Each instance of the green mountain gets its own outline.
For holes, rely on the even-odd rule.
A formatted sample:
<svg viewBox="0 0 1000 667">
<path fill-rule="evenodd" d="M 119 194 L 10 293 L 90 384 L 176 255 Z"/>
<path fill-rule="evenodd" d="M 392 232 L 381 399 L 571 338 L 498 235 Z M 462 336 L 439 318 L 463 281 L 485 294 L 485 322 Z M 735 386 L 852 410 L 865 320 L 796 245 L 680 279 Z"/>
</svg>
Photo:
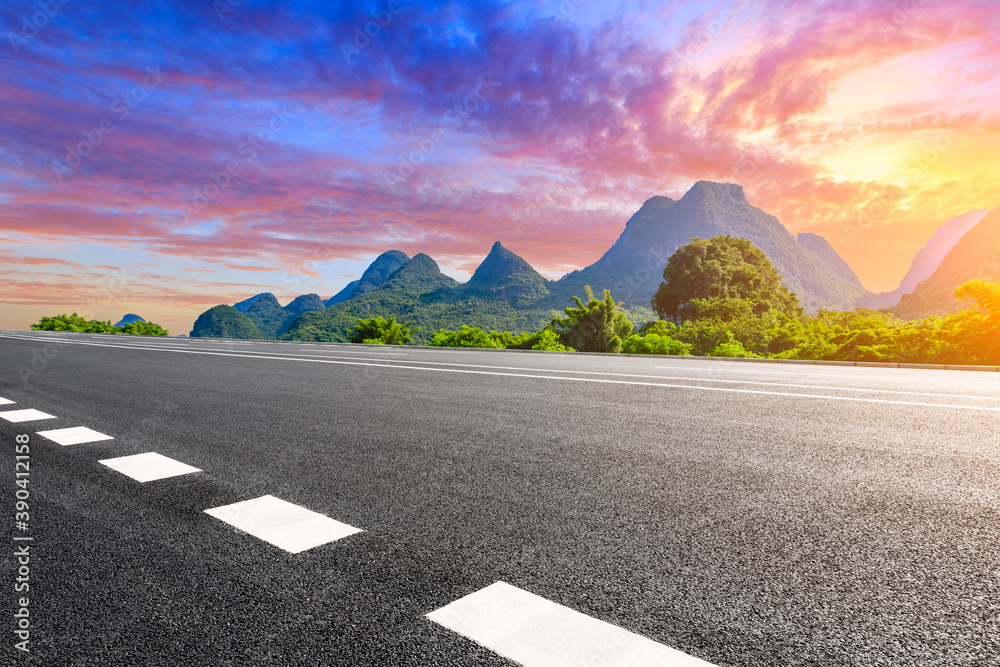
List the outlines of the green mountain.
<svg viewBox="0 0 1000 667">
<path fill-rule="evenodd" d="M 332 305 L 324 311 L 307 313 L 297 319 L 284 338 L 298 340 L 345 341 L 357 318 L 394 317 L 399 321 L 414 321 L 422 329 L 413 336 L 418 343 L 426 343 L 439 328 L 458 329 L 464 324 L 489 330 L 534 331 L 548 323 L 555 313 L 546 308 L 531 308 L 530 304 L 512 305 L 509 300 L 520 301 L 529 289 L 536 289 L 541 277 L 522 259 L 496 243 L 493 249 L 476 273 L 480 277 L 468 287 L 443 274 L 434 260 L 425 254 L 419 254 L 395 271 L 381 287 L 356 296 L 342 303 Z"/>
<path fill-rule="evenodd" d="M 269 297 L 274 297 L 274 295 L 270 293 L 261 293 L 239 302 L 233 305 L 234 308 L 243 313 L 247 311 L 253 303 L 262 298 Z"/>
<path fill-rule="evenodd" d="M 814 233 L 801 232 L 796 237 L 796 242 L 815 257 L 819 259 L 832 271 L 842 279 L 858 287 L 862 287 L 862 283 L 846 261 L 842 258 L 824 237 Z"/>
<path fill-rule="evenodd" d="M 563 303 L 573 294 L 580 294 L 584 285 L 590 285 L 598 295 L 602 289 L 610 289 L 613 296 L 630 306 L 647 306 L 662 279 L 662 271 L 672 253 L 695 236 L 704 239 L 722 235 L 747 238 L 763 250 L 782 276 L 784 284 L 797 295 L 804 308 L 811 313 L 819 309 L 849 309 L 868 292 L 838 265 L 842 261 L 822 238 L 809 235 L 801 243 L 773 216 L 749 204 L 740 185 L 699 181 L 678 201 L 658 195 L 646 201 L 627 223 L 619 239 L 598 261 L 586 268 L 566 275 L 550 287 L 551 304 Z"/>
<path fill-rule="evenodd" d="M 360 280 L 354 280 L 349 283 L 338 293 L 328 299 L 321 302 L 327 307 L 336 303 L 340 303 L 349 299 L 353 294 L 355 287 L 359 284 Z"/>
<path fill-rule="evenodd" d="M 247 320 L 256 330 L 258 338 L 273 339 L 285 333 L 294 320 L 302 313 L 326 308 L 323 302 L 317 294 L 301 295 L 283 308 L 272 293 L 261 293 L 238 303 L 231 307 Z M 219 336 L 215 334 L 201 334 L 197 326 L 190 336 L 233 337 L 238 336 Z M 201 315 L 206 315 L 215 310 L 214 308 Z"/>
<path fill-rule="evenodd" d="M 271 339 L 276 338 L 290 314 L 280 306 L 276 297 L 271 293 L 263 295 L 251 304 L 245 312 L 246 317 L 258 328 L 264 338 Z"/>
<path fill-rule="evenodd" d="M 351 294 L 352 298 L 381 287 L 389 278 L 395 272 L 410 260 L 406 254 L 397 250 L 390 250 L 377 257 L 362 275 Z"/>
<path fill-rule="evenodd" d="M 259 339 L 263 338 L 259 329 L 241 312 L 234 307 L 226 305 L 218 305 L 202 313 L 197 319 L 189 337 L 229 338 L 238 339 Z"/>
<path fill-rule="evenodd" d="M 305 312 L 318 310 L 322 310 L 326 307 L 318 294 L 312 294 L 300 295 L 284 307 L 287 312 L 295 317 Z"/>
<path fill-rule="evenodd" d="M 516 307 L 526 305 L 548 295 L 547 280 L 531 267 L 524 259 L 503 247 L 498 240 L 492 247 L 490 252 L 469 281 L 457 288 L 457 298 L 468 297 L 478 297 L 488 300 L 499 300 Z"/>
<path fill-rule="evenodd" d="M 913 320 L 935 315 L 943 315 L 956 312 L 970 306 L 954 300 L 955 288 L 967 281 L 978 278 L 994 280 L 1000 279 L 1000 208 L 991 211 L 954 244 L 931 275 L 915 287 L 911 293 L 903 295 L 897 305 L 883 309 L 903 319 Z"/>
</svg>

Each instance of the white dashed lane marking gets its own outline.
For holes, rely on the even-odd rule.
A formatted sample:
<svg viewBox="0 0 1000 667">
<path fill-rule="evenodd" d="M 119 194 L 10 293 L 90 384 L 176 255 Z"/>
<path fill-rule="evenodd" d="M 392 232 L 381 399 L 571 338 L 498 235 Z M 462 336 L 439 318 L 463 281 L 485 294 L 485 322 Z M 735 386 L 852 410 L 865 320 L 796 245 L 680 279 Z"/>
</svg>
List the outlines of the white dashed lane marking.
<svg viewBox="0 0 1000 667">
<path fill-rule="evenodd" d="M 154 452 L 102 460 L 98 462 L 141 483 L 143 483 L 202 471 L 202 470 Z"/>
<path fill-rule="evenodd" d="M 48 419 L 53 419 L 57 417 L 40 411 L 35 409 L 23 409 L 3 412 L 0 412 L 0 417 L 10 422 L 15 423 Z"/>
<path fill-rule="evenodd" d="M 427 615 L 429 619 L 507 658 L 527 667 L 576 667 L 580 665 L 601 665 L 611 667 L 642 667 L 655 665 L 659 667 L 712 667 L 710 663 L 605 622 L 591 617 L 501 581 L 460 599 Z"/>
<path fill-rule="evenodd" d="M 269 495 L 217 508 L 205 510 L 206 513 L 253 536 L 292 553 L 298 553 L 363 531 L 320 514 Z"/>
<path fill-rule="evenodd" d="M 111 436 L 106 435 L 85 427 L 74 427 L 62 429 L 39 431 L 38 434 L 63 446 L 75 445 L 80 444 L 115 439 Z"/>
</svg>

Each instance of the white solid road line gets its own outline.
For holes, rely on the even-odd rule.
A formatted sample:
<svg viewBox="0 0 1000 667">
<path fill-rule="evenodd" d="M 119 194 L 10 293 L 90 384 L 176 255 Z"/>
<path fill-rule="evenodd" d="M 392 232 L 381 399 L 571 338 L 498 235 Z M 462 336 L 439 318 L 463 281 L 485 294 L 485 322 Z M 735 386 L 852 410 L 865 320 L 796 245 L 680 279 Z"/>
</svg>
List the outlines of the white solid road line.
<svg viewBox="0 0 1000 667">
<path fill-rule="evenodd" d="M 253 536 L 292 553 L 298 553 L 363 531 L 292 503 L 267 495 L 258 498 L 206 510 L 208 514 Z"/>
<path fill-rule="evenodd" d="M 41 431 L 36 433 L 60 445 L 65 446 L 115 439 L 111 436 L 106 435 L 85 427 L 73 427 L 60 429 Z"/>
<path fill-rule="evenodd" d="M 586 615 L 501 581 L 451 603 L 427 615 L 429 619 L 525 667 L 573 667 L 599 665 L 610 667 L 712 667 L 710 663 L 631 632 Z"/>
<path fill-rule="evenodd" d="M 390 360 L 381 360 L 377 363 L 368 363 L 357 360 L 336 360 L 325 358 L 270 356 L 264 353 L 256 354 L 233 352 L 214 352 L 203 350 L 178 350 L 171 348 L 139 348 L 116 344 L 78 342 L 74 344 L 134 350 L 138 349 L 174 353 L 298 362 L 386 368 L 391 369 L 525 378 L 577 382 L 670 388 L 694 390 L 803 398 L 808 399 L 859 402 L 882 404 L 995 412 L 1000 412 L 1000 407 L 974 406 L 954 404 L 891 400 L 850 396 L 833 396 L 829 395 L 770 391 L 694 385 L 607 379 L 599 378 L 554 376 L 523 373 L 511 373 L 453 368 L 435 368 L 416 366 L 393 365 L 413 362 L 394 362 Z M 963 399 L 992 399 L 993 397 L 961 395 Z M 547 369 L 543 372 L 561 372 Z M 687 381 L 697 381 L 696 377 Z"/>
<path fill-rule="evenodd" d="M 149 452 L 141 454 L 101 460 L 100 463 L 142 483 L 193 473 L 202 470 L 154 452 Z"/>
<path fill-rule="evenodd" d="M 866 380 L 885 380 L 898 381 L 916 379 L 922 382 L 956 383 L 966 385 L 980 385 L 996 387 L 1000 386 L 1000 373 L 991 381 L 977 381 L 964 377 L 960 379 L 951 379 L 928 376 L 932 373 L 957 372 L 953 371 L 910 369 L 896 369 L 902 373 L 896 376 L 880 375 L 868 375 L 863 372 L 851 374 L 827 372 L 819 370 L 832 367 L 805 365 L 795 367 L 810 370 L 794 371 L 788 367 L 774 364 L 775 370 L 759 370 L 760 366 L 767 366 L 767 364 L 754 365 L 754 368 L 748 368 L 750 363 L 712 361 L 708 360 L 700 363 L 694 362 L 684 365 L 657 365 L 652 368 L 692 371 L 728 372 L 811 377 L 836 377 Z M 878 367 L 855 367 L 862 371 L 879 371 Z M 975 373 L 975 375 L 991 377 L 989 373 Z M 918 378 L 906 377 L 911 374 L 921 374 Z M 715 363 L 721 368 L 714 368 Z M 968 372 L 961 372 L 967 376 Z"/>
<path fill-rule="evenodd" d="M 0 418 L 13 423 L 18 423 L 23 422 L 57 418 L 54 416 L 35 409 L 23 409 L 3 412 L 0 412 Z"/>
</svg>

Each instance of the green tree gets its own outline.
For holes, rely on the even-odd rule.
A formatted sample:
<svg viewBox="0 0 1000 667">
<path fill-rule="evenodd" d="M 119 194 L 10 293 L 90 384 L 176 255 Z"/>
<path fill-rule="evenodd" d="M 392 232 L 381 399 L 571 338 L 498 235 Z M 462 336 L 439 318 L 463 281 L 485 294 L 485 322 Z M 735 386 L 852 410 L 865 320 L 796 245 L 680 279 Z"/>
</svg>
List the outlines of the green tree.
<svg viewBox="0 0 1000 667">
<path fill-rule="evenodd" d="M 763 252 L 749 240 L 725 235 L 705 240 L 694 238 L 671 255 L 663 273 L 664 279 L 650 303 L 661 319 L 668 319 L 675 323 L 706 317 L 718 317 L 725 321 L 752 314 L 758 315 L 773 310 L 797 317 L 802 311 L 797 299 L 781 282 L 781 277 Z"/>
<path fill-rule="evenodd" d="M 441 329 L 433 336 L 430 345 L 444 347 L 489 348 L 495 349 L 505 347 L 503 343 L 497 340 L 498 336 L 494 336 L 484 331 L 480 328 L 472 328 L 463 324 L 460 330 L 449 330 Z"/>
<path fill-rule="evenodd" d="M 413 342 L 412 334 L 421 329 L 410 322 L 405 324 L 396 322 L 393 317 L 386 319 L 381 316 L 369 319 L 357 319 L 350 341 L 354 343 L 399 345 L 409 344 Z"/>
<path fill-rule="evenodd" d="M 559 334 L 552 329 L 545 328 L 537 332 L 537 336 L 533 336 L 534 341 L 531 345 L 530 349 L 534 350 L 551 351 L 575 351 L 574 348 L 565 345 L 560 342 Z"/>
<path fill-rule="evenodd" d="M 121 328 L 114 327 L 110 321 L 86 320 L 74 313 L 68 316 L 64 314 L 41 318 L 39 323 L 31 326 L 32 330 L 39 330 L 113 334 L 122 332 Z"/>
<path fill-rule="evenodd" d="M 627 338 L 622 345 L 622 352 L 630 354 L 684 355 L 691 355 L 692 345 L 674 339 L 669 336 L 653 333 L 642 335 L 635 334 Z"/>
<path fill-rule="evenodd" d="M 31 330 L 56 331 L 81 332 L 89 331 L 90 321 L 86 320 L 75 313 L 71 315 L 60 314 L 53 316 L 46 316 L 41 318 L 39 323 L 31 325 Z"/>
<path fill-rule="evenodd" d="M 608 290 L 604 290 L 602 300 L 596 299 L 590 287 L 585 285 L 587 304 L 578 297 L 572 296 L 577 306 L 565 308 L 566 318 L 555 317 L 552 321 L 552 327 L 558 334 L 562 343 L 580 351 L 591 352 L 620 352 L 622 341 L 632 333 L 633 325 L 620 310 L 620 305 L 613 300 Z"/>
<path fill-rule="evenodd" d="M 718 357 L 755 358 L 759 356 L 746 350 L 740 341 L 735 340 L 732 332 L 726 331 L 723 338 L 712 350 L 709 356 Z"/>
<path fill-rule="evenodd" d="M 129 335 L 164 336 L 169 336 L 169 332 L 156 323 L 150 322 L 130 322 L 121 327 L 121 333 Z"/>
</svg>

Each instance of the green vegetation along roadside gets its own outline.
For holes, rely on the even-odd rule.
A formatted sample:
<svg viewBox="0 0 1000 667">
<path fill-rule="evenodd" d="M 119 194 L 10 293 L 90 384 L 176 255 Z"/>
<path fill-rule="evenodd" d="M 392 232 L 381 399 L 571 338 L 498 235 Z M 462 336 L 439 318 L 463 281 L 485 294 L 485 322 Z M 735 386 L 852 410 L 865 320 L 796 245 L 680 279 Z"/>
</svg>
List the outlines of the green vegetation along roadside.
<svg viewBox="0 0 1000 667">
<path fill-rule="evenodd" d="M 652 306 L 663 319 L 648 322 L 633 332 L 633 325 L 605 289 L 603 299 L 596 299 L 587 289 L 587 304 L 575 297 L 576 307 L 566 308 L 566 318 L 556 318 L 543 330 L 518 336 L 464 326 L 458 330 L 439 330 L 430 341 L 433 346 L 552 349 L 523 344 L 527 340 L 540 340 L 543 335 L 552 343 L 581 351 L 756 358 L 868 362 L 1000 365 L 1000 282 L 977 279 L 962 284 L 955 292 L 956 300 L 971 307 L 952 314 L 907 321 L 887 313 L 861 308 L 850 311 L 821 310 L 815 315 L 804 314 L 794 293 L 788 291 L 766 256 L 745 239 L 721 236 L 706 240 L 696 239 L 676 251 L 670 258 Z"/>
<path fill-rule="evenodd" d="M 120 327 L 111 325 L 111 321 L 87 320 L 74 313 L 70 315 L 61 314 L 48 317 L 42 317 L 39 323 L 31 326 L 32 330 L 96 333 L 161 336 L 169 336 L 169 332 L 155 323 L 142 321 L 130 322 Z"/>
</svg>

